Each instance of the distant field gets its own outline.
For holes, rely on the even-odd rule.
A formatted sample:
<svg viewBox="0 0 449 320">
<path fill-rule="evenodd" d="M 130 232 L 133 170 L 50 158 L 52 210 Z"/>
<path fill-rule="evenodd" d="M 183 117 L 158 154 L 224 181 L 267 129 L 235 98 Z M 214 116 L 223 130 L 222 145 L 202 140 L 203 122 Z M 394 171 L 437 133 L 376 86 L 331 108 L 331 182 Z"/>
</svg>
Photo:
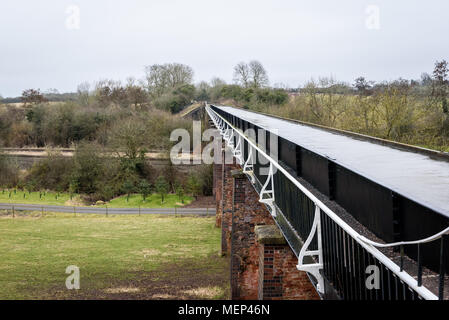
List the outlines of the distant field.
<svg viewBox="0 0 449 320">
<path fill-rule="evenodd" d="M 30 193 L 18 190 L 17 191 L 2 189 L 4 190 L 0 190 L 0 203 L 9 203 L 32 204 L 55 205 L 74 205 L 79 206 L 83 205 L 79 201 L 79 197 L 75 196 L 73 197 L 73 201 L 70 201 L 70 195 L 67 193 L 62 193 L 58 194 L 54 192 L 49 192 L 43 193 L 41 198 L 39 192 L 32 192 Z M 153 194 L 143 201 L 142 196 L 138 194 L 134 194 L 130 196 L 128 203 L 126 195 L 111 200 L 104 205 L 100 205 L 97 207 L 103 207 L 107 206 L 113 208 L 136 208 L 140 206 L 143 208 L 172 208 L 189 204 L 193 201 L 193 198 L 188 196 L 184 197 L 184 205 L 177 195 L 171 194 L 167 195 L 163 203 L 161 203 L 161 199 L 159 195 Z"/>
<path fill-rule="evenodd" d="M 22 108 L 24 104 L 21 102 L 17 102 L 13 103 L 5 103 L 4 106 L 8 106 L 18 108 Z M 53 105 L 62 103 L 64 102 L 55 101 L 51 101 L 46 103 L 49 103 L 47 104 Z"/>
<path fill-rule="evenodd" d="M 214 218 L 153 216 L 89 216 L 75 217 L 67 214 L 45 215 L 41 218 L 27 216 L 12 218 L 0 214 L 0 299 L 224 299 L 229 298 L 228 273 L 227 260 L 219 256 L 220 230 L 214 227 Z M 67 290 L 65 284 L 66 276 L 65 271 L 70 264 L 80 267 L 80 290 Z"/>
</svg>

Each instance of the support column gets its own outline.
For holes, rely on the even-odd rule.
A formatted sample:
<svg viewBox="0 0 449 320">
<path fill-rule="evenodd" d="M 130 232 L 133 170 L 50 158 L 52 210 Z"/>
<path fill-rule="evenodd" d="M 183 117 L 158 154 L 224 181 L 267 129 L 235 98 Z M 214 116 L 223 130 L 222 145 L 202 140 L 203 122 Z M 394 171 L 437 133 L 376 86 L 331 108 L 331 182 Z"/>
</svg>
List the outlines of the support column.
<svg viewBox="0 0 449 320">
<path fill-rule="evenodd" d="M 221 199 L 221 226 L 222 230 L 221 253 L 223 255 L 230 255 L 231 251 L 231 240 L 232 222 L 233 200 L 233 179 L 231 171 L 237 168 L 237 166 L 232 157 L 232 162 L 228 164 L 226 162 L 226 150 L 224 149 L 222 156 L 222 179 L 222 185 L 221 189 L 222 193 Z"/>
<path fill-rule="evenodd" d="M 216 205 L 216 226 L 217 228 L 221 228 L 222 215 L 222 185 L 223 187 L 222 180 L 222 164 L 213 164 L 213 184 L 214 182 L 213 194 L 215 199 Z"/>
<path fill-rule="evenodd" d="M 258 300 L 318 300 L 320 299 L 316 291 L 305 272 L 298 271 L 296 267 L 298 260 L 296 256 L 286 242 L 278 227 L 274 225 L 269 225 L 265 226 L 257 226 L 255 232 L 259 246 L 259 267 L 258 290 Z"/>
<path fill-rule="evenodd" d="M 259 202 L 259 196 L 242 170 L 240 169 L 231 171 L 233 179 L 233 198 L 232 223 L 231 246 L 231 295 L 233 300 L 256 300 L 258 296 L 258 280 L 259 258 L 259 251 L 254 232 L 256 226 L 261 225 L 274 224 L 274 221 L 265 206 Z"/>
</svg>

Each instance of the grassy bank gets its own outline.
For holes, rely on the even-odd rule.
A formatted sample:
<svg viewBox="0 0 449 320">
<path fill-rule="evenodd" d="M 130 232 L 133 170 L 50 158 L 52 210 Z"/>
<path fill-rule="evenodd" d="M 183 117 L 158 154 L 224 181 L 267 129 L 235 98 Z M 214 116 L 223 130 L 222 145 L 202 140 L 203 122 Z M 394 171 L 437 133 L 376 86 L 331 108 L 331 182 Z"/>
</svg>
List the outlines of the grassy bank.
<svg viewBox="0 0 449 320">
<path fill-rule="evenodd" d="M 77 195 L 73 196 L 73 201 L 72 201 L 69 193 L 62 193 L 48 192 L 44 193 L 36 192 L 31 192 L 31 193 L 18 190 L 15 191 L 4 189 L 0 191 L 0 203 L 6 203 L 54 205 L 75 205 L 80 206 L 89 204 L 83 204 Z M 161 202 L 161 198 L 158 194 L 153 194 L 147 197 L 145 202 L 140 194 L 134 194 L 129 197 L 129 201 L 127 200 L 127 196 L 123 196 L 115 198 L 103 205 L 98 205 L 98 207 L 103 207 L 107 206 L 113 208 L 136 208 L 140 206 L 143 208 L 173 208 L 176 206 L 180 207 L 192 202 L 193 198 L 188 196 L 184 197 L 184 203 L 180 200 L 178 196 L 174 194 L 170 194 L 166 196 L 163 203 Z"/>
<path fill-rule="evenodd" d="M 107 218 L 103 216 L 74 217 L 71 215 L 47 215 L 42 218 L 24 217 L 14 218 L 0 216 L 0 299 L 134 299 L 227 298 L 227 267 L 226 260 L 218 255 L 220 240 L 220 231 L 214 227 L 214 218 L 151 216 L 111 216 Z M 70 264 L 80 267 L 80 290 L 67 290 L 65 284 L 66 277 L 65 270 Z"/>
</svg>

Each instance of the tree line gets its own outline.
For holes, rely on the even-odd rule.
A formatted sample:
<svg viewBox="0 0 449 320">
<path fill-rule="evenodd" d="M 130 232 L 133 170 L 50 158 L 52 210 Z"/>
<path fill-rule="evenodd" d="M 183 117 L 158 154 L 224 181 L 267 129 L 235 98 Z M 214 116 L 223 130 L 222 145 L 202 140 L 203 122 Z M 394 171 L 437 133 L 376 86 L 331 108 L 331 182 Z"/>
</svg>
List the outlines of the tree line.
<svg viewBox="0 0 449 320">
<path fill-rule="evenodd" d="M 152 65 L 145 68 L 145 75 L 140 81 L 130 77 L 125 83 L 112 80 L 100 80 L 93 87 L 88 83 L 80 84 L 76 93 L 68 101 L 50 102 L 58 93 L 53 92 L 51 96 L 36 89 L 25 90 L 21 98 L 22 105 L 0 105 L 0 147 L 75 147 L 74 158 L 67 158 L 52 152 L 46 159 L 37 163 L 27 172 L 20 172 L 15 164 L 7 156 L 0 154 L 0 186 L 26 188 L 30 190 L 52 190 L 83 194 L 89 201 L 108 200 L 115 196 L 137 192 L 144 194 L 157 191 L 174 193 L 211 194 L 212 176 L 210 167 L 199 168 L 196 175 L 187 176 L 180 174 L 174 166 L 170 165 L 159 171 L 155 170 L 144 156 L 149 149 L 168 153 L 174 142 L 168 140 L 173 129 L 182 128 L 192 132 L 192 122 L 181 118 L 177 113 L 192 102 L 205 101 L 226 104 L 397 141 L 436 149 L 449 151 L 448 64 L 444 61 L 437 61 L 431 74 L 424 73 L 419 80 L 398 79 L 393 81 L 376 83 L 359 76 L 352 85 L 329 77 L 309 80 L 302 88 L 293 90 L 280 85 L 270 86 L 268 73 L 259 61 L 239 62 L 234 69 L 234 82 L 230 84 L 219 78 L 193 84 L 194 72 L 189 66 L 173 63 Z"/>
<path fill-rule="evenodd" d="M 448 100 L 449 92 L 448 63 L 444 60 L 435 62 L 435 68 L 431 74 L 423 73 L 421 79 L 415 80 L 400 79 L 376 83 L 363 77 L 356 78 L 353 84 L 349 84 L 330 77 L 323 77 L 316 80 L 312 79 L 299 89 L 288 99 L 279 103 L 267 102 L 254 99 L 252 101 L 235 99 L 234 104 L 243 107 L 284 117 L 364 134 L 395 141 L 424 147 L 449 152 L 449 119 Z"/>
</svg>

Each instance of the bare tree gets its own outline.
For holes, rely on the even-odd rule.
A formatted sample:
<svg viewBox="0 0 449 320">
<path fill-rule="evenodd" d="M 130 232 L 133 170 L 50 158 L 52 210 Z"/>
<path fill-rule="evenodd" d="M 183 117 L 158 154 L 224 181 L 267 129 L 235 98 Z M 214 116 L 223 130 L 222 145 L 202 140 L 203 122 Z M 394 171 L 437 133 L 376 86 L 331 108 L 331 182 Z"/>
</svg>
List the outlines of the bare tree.
<svg viewBox="0 0 449 320">
<path fill-rule="evenodd" d="M 128 97 L 129 102 L 133 104 L 136 108 L 143 105 L 147 100 L 147 94 L 144 89 L 140 86 L 136 84 L 136 80 L 131 77 L 127 79 L 127 84 L 126 89 Z"/>
<path fill-rule="evenodd" d="M 261 63 L 258 61 L 254 60 L 249 63 L 249 67 L 251 80 L 251 85 L 255 88 L 259 88 L 268 86 L 269 83 L 267 73 L 265 69 Z"/>
<path fill-rule="evenodd" d="M 128 119 L 124 121 L 116 124 L 111 130 L 111 145 L 120 159 L 126 159 L 133 160 L 137 159 L 140 154 L 145 151 L 144 147 L 148 138 L 148 132 L 146 127 L 142 121 L 133 119 Z"/>
<path fill-rule="evenodd" d="M 216 77 L 214 77 L 210 82 L 211 87 L 222 87 L 222 86 L 226 85 L 226 81 L 220 78 Z"/>
<path fill-rule="evenodd" d="M 87 106 L 89 101 L 90 84 L 88 82 L 84 82 L 80 84 L 79 84 L 77 88 L 78 99 L 82 105 Z"/>
<path fill-rule="evenodd" d="M 447 61 L 443 60 L 441 62 L 437 61 L 435 64 L 435 68 L 433 72 L 433 77 L 432 96 L 436 98 L 439 103 L 441 103 L 443 112 L 445 114 L 449 113 L 449 110 L 447 98 L 449 90 L 449 82 L 448 78 L 449 70 Z"/>
<path fill-rule="evenodd" d="M 250 75 L 250 71 L 249 67 L 246 63 L 242 62 L 239 62 L 234 68 L 234 81 L 242 86 L 246 88 L 249 87 Z"/>
<path fill-rule="evenodd" d="M 254 60 L 247 63 L 241 62 L 234 67 L 234 82 L 246 88 L 252 87 L 255 88 L 260 88 L 268 86 L 269 81 L 268 80 L 267 72 L 263 66 L 259 61 Z"/>
<path fill-rule="evenodd" d="M 325 77 L 323 78 L 319 78 L 318 82 L 314 81 L 313 79 L 307 83 L 302 90 L 307 100 L 308 108 L 308 112 L 310 113 L 311 117 L 309 121 L 311 121 L 330 126 L 335 126 L 339 119 L 346 111 L 346 104 L 343 102 L 346 96 L 342 92 L 348 91 L 346 84 L 337 81 L 331 77 L 329 78 Z"/>
<path fill-rule="evenodd" d="M 122 85 L 120 81 L 108 80 L 100 80 L 96 85 L 96 97 L 97 99 L 103 107 L 106 107 L 113 103 L 121 107 L 127 107 L 131 104 L 127 88 Z"/>
<path fill-rule="evenodd" d="M 357 94 L 355 98 L 356 107 L 353 111 L 356 117 L 357 121 L 351 125 L 360 125 L 360 131 L 369 134 L 373 129 L 375 125 L 374 119 L 374 115 L 376 112 L 376 104 L 372 100 L 366 97 L 371 96 L 374 83 L 373 81 L 367 81 L 364 77 L 360 77 L 355 80 L 354 86 L 357 90 Z"/>
<path fill-rule="evenodd" d="M 193 78 L 194 73 L 192 68 L 184 64 L 172 63 L 167 64 L 161 65 L 157 64 L 145 67 L 146 79 L 146 85 L 148 90 L 153 97 L 159 97 L 163 94 L 170 90 L 182 85 L 188 84 L 192 84 Z"/>
<path fill-rule="evenodd" d="M 394 139 L 402 138 L 404 128 L 406 128 L 408 124 L 413 123 L 412 114 L 412 107 L 409 100 L 409 95 L 410 87 L 407 80 L 400 79 L 390 83 L 386 83 L 383 90 L 376 93 L 376 100 L 378 100 L 378 115 L 384 125 L 382 132 L 383 138 Z"/>
</svg>

